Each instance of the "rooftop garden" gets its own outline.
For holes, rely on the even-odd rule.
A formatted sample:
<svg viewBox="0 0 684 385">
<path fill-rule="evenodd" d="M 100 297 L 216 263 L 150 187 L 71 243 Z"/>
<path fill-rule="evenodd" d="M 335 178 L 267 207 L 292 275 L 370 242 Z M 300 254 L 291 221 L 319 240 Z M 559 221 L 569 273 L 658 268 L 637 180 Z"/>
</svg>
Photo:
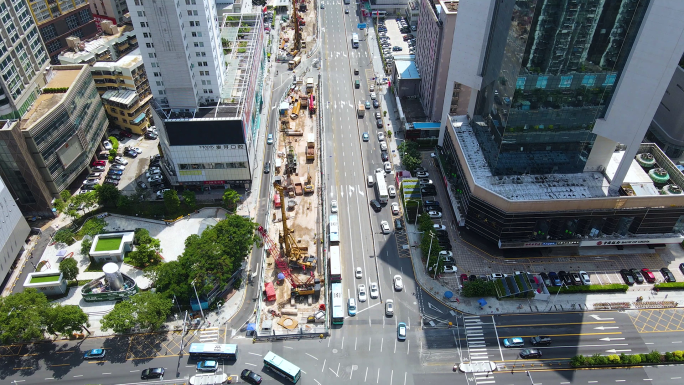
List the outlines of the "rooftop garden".
<svg viewBox="0 0 684 385">
<path fill-rule="evenodd" d="M 118 250 L 121 244 L 122 240 L 122 235 L 117 237 L 99 238 L 94 251 L 107 251 Z"/>
</svg>

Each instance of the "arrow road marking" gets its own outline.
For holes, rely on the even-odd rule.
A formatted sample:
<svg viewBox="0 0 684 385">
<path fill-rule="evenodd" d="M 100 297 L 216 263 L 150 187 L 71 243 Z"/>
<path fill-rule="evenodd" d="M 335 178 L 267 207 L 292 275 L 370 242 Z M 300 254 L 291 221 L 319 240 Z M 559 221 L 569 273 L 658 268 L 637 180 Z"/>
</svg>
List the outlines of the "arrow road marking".
<svg viewBox="0 0 684 385">
<path fill-rule="evenodd" d="M 590 317 L 594 318 L 596 320 L 614 320 L 614 318 L 601 318 L 600 316 L 596 315 L 590 315 Z"/>
<path fill-rule="evenodd" d="M 609 327 L 602 326 L 598 327 L 593 328 L 595 329 L 601 330 L 612 329 L 617 329 L 620 327 Z"/>
<path fill-rule="evenodd" d="M 433 310 L 438 311 L 440 313 L 444 313 L 444 312 L 435 306 L 433 305 L 429 302 L 428 303 L 428 307 L 432 309 Z"/>
<path fill-rule="evenodd" d="M 604 341 L 609 341 L 607 342 L 618 340 L 625 340 L 625 338 L 613 338 L 605 337 L 607 338 L 602 338 L 599 340 Z"/>
<path fill-rule="evenodd" d="M 629 349 L 619 350 L 613 349 L 609 349 L 611 350 L 606 350 L 607 353 L 611 353 L 624 352 L 630 352 L 633 350 Z"/>
</svg>

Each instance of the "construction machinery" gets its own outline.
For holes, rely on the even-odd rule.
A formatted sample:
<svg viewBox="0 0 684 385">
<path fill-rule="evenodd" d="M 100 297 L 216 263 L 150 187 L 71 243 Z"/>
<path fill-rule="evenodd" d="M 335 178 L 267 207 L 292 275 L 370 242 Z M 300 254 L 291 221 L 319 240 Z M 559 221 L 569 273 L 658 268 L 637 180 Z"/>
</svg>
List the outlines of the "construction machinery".
<svg viewBox="0 0 684 385">
<path fill-rule="evenodd" d="M 315 259 L 307 255 L 308 247 L 301 247 L 297 245 L 293 235 L 294 231 L 288 227 L 286 209 L 285 205 L 281 205 L 282 225 L 282 231 L 279 236 L 279 244 L 284 245 L 285 255 L 290 264 L 295 264 L 305 269 L 315 267 Z M 280 196 L 281 202 L 285 202 L 285 189 L 280 185 L 274 183 L 274 187 Z"/>
<path fill-rule="evenodd" d="M 272 240 L 263 226 L 259 226 L 258 231 L 280 271 L 291 284 L 291 295 L 295 296 L 313 294 L 318 290 L 320 290 L 320 281 L 314 278 L 313 269 L 310 273 L 310 277 L 303 283 L 290 269 L 288 258 L 283 253 L 281 249 Z"/>
<path fill-rule="evenodd" d="M 292 4 L 293 14 L 292 18 L 294 27 L 294 42 L 292 50 L 292 55 L 296 57 L 296 53 L 294 51 L 298 52 L 301 48 L 301 40 L 300 21 L 298 13 L 297 0 L 292 0 Z"/>
<path fill-rule="evenodd" d="M 310 194 L 314 192 L 314 186 L 313 181 L 311 175 L 308 175 L 307 178 L 306 182 L 304 186 L 304 192 L 308 194 Z"/>
</svg>

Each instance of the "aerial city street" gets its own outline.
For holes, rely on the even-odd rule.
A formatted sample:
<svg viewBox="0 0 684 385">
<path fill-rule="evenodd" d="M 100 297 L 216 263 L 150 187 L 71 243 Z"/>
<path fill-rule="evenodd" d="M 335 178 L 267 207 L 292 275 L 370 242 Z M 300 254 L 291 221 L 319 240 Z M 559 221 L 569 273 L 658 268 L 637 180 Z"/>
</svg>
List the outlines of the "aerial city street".
<svg viewBox="0 0 684 385">
<path fill-rule="evenodd" d="M 682 384 L 684 371 L 684 38 L 684 2 L 677 0 L 264 0 L 234 1 L 206 0 L 109 0 L 64 2 L 0 0 L 3 36 L 0 119 L 0 270 L 3 280 L 0 302 L 0 384 L 333 384 L 438 385 Z"/>
</svg>

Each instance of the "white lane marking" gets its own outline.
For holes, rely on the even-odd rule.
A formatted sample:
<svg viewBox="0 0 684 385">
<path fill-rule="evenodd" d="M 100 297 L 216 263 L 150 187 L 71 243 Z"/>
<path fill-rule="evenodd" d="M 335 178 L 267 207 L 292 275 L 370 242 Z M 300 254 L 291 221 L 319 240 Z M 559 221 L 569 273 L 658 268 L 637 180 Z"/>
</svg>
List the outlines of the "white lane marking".
<svg viewBox="0 0 684 385">
<path fill-rule="evenodd" d="M 344 335 L 342 339 L 341 349 L 343 349 L 344 343 L 344 337 L 345 339 Z"/>
<path fill-rule="evenodd" d="M 257 365 L 249 363 L 246 363 L 244 364 L 256 367 Z"/>
<path fill-rule="evenodd" d="M 595 318 L 593 319 L 601 321 L 606 320 L 614 320 L 614 318 L 601 318 L 600 316 L 596 315 L 590 315 L 590 317 Z"/>
<path fill-rule="evenodd" d="M 295 349 L 293 347 L 283 346 L 284 348 L 291 349 Z"/>
<path fill-rule="evenodd" d="M 318 360 L 318 358 L 308 353 L 304 353 L 307 355 L 315 359 L 316 360 Z"/>
<path fill-rule="evenodd" d="M 255 355 L 263 357 L 263 355 L 261 354 L 256 353 L 252 352 L 249 352 L 249 354 Z"/>
<path fill-rule="evenodd" d="M 368 367 L 367 367 L 364 379 L 364 382 L 366 382 L 367 378 L 368 371 Z"/>
<path fill-rule="evenodd" d="M 323 367 L 322 368 L 322 373 L 324 370 L 327 359 L 324 359 Z"/>
</svg>

